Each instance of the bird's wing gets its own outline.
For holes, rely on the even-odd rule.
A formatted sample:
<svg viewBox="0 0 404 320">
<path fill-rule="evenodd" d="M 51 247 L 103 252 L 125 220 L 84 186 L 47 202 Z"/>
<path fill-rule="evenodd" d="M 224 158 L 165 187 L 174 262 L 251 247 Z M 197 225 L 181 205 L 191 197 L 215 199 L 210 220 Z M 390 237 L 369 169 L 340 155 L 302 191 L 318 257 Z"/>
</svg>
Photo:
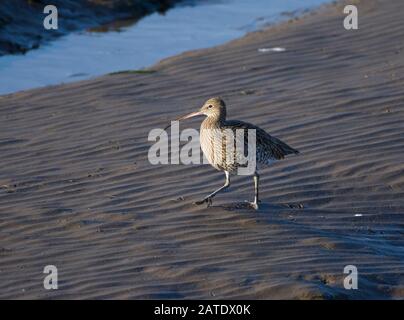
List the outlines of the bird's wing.
<svg viewBox="0 0 404 320">
<path fill-rule="evenodd" d="M 269 158 L 277 160 L 282 159 L 289 154 L 297 154 L 300 152 L 293 148 L 284 142 L 277 138 L 269 134 L 264 130 L 252 124 L 243 121 L 237 120 L 229 120 L 224 123 L 223 128 L 227 129 L 231 129 L 234 131 L 238 129 L 246 130 L 251 129 L 256 129 L 256 142 L 257 150 L 259 147 L 261 152 L 265 152 Z M 246 133 L 244 134 L 245 144 L 248 144 L 248 137 Z"/>
</svg>

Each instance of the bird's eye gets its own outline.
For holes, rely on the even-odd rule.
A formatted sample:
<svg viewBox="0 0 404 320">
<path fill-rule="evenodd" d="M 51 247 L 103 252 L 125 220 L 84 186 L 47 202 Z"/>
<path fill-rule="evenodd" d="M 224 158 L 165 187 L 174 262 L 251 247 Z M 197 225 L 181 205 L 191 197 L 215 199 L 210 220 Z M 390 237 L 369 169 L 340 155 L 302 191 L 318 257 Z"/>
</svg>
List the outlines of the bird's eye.
<svg viewBox="0 0 404 320">
<path fill-rule="evenodd" d="M 209 109 L 213 107 L 212 105 L 209 105 L 208 108 Z"/>
</svg>

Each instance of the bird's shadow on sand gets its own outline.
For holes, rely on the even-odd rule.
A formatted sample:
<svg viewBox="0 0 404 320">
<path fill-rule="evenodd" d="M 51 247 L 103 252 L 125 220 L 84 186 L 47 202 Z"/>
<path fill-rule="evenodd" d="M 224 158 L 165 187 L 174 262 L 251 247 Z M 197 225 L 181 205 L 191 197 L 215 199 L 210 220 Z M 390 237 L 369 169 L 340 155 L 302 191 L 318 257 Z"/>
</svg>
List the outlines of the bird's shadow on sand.
<svg viewBox="0 0 404 320">
<path fill-rule="evenodd" d="M 259 203 L 259 209 L 255 209 L 249 202 L 232 202 L 234 203 L 229 203 L 217 205 L 213 205 L 210 207 L 215 208 L 220 208 L 227 211 L 247 210 L 253 212 L 261 213 L 271 211 L 286 210 L 284 209 L 290 208 L 290 205 L 284 204 Z"/>
</svg>

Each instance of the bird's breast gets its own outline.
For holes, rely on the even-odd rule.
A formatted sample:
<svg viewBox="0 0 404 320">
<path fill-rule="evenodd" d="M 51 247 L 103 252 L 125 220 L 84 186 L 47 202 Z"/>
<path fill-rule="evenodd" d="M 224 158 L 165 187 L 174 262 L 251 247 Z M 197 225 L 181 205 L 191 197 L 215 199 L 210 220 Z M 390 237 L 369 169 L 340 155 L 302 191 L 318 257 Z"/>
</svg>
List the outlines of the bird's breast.
<svg viewBox="0 0 404 320">
<path fill-rule="evenodd" d="M 247 147 L 244 143 L 244 137 L 239 142 L 237 136 L 233 130 L 226 128 L 222 128 L 218 126 L 207 125 L 204 122 L 201 126 L 200 135 L 200 142 L 203 153 L 210 164 L 217 169 L 232 172 L 236 171 L 238 167 L 244 167 L 248 165 L 248 161 L 252 160 L 246 157 Z"/>
<path fill-rule="evenodd" d="M 205 128 L 201 125 L 200 136 L 200 142 L 203 153 L 210 164 L 217 169 L 221 170 L 223 162 L 220 158 L 222 152 L 219 133 L 221 129 L 215 128 Z"/>
</svg>

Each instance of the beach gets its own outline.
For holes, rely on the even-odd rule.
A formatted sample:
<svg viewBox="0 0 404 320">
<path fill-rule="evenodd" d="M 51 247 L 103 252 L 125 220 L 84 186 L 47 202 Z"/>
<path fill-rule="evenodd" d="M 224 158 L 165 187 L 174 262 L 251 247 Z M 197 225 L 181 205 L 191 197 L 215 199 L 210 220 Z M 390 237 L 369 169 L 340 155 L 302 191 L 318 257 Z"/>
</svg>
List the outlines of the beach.
<svg viewBox="0 0 404 320">
<path fill-rule="evenodd" d="M 0 299 L 404 299 L 404 218 L 403 109 L 404 31 L 402 24 L 403 2 L 398 0 L 361 0 L 348 2 L 359 7 L 359 30 L 345 30 L 343 26 L 345 1 L 340 1 L 217 47 L 189 52 L 168 58 L 145 70 L 115 73 L 89 80 L 31 90 L 0 96 Z M 147 153 L 152 144 L 147 137 L 152 129 L 165 127 L 172 119 L 197 109 L 209 97 L 220 96 L 227 102 L 228 119 L 241 119 L 255 124 L 299 150 L 300 154 L 278 162 L 261 171 L 261 205 L 258 211 L 243 208 L 239 203 L 253 198 L 253 183 L 251 177 L 234 177 L 229 191 L 215 197 L 212 208 L 192 204 L 223 184 L 223 174 L 208 165 L 150 165 Z M 58 290 L 44 290 L 45 265 L 55 265 L 58 270 Z M 344 288 L 344 267 L 354 264 L 358 271 L 358 290 Z M 201 118 L 181 123 L 181 128 L 199 128 Z"/>
</svg>

